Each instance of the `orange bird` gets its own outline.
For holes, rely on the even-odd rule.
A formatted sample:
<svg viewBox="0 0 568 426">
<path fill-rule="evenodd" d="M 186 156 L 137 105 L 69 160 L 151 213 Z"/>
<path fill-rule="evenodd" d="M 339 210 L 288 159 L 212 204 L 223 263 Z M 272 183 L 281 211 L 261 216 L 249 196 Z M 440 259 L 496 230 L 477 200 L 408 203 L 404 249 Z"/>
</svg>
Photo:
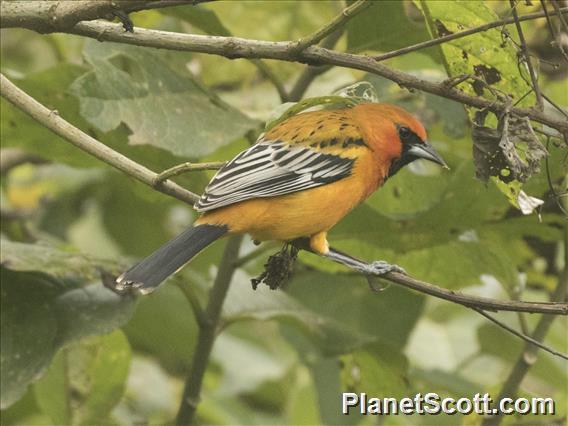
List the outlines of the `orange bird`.
<svg viewBox="0 0 568 426">
<path fill-rule="evenodd" d="M 426 131 L 419 121 L 400 107 L 388 104 L 366 103 L 349 108 L 300 113 L 280 123 L 261 136 L 255 144 L 239 154 L 218 171 L 195 206 L 196 211 L 203 213 L 192 226 L 116 279 L 116 290 L 132 288 L 144 294 L 151 292 L 165 279 L 176 271 L 212 242 L 225 235 L 248 233 L 257 241 L 274 240 L 288 242 L 301 238 L 308 239 L 308 248 L 318 254 L 368 273 L 383 274 L 400 268 L 382 261 L 365 264 L 330 248 L 327 239 L 327 232 L 356 206 L 362 202 L 404 166 L 417 159 L 426 159 L 447 167 L 444 161 L 426 140 Z"/>
</svg>

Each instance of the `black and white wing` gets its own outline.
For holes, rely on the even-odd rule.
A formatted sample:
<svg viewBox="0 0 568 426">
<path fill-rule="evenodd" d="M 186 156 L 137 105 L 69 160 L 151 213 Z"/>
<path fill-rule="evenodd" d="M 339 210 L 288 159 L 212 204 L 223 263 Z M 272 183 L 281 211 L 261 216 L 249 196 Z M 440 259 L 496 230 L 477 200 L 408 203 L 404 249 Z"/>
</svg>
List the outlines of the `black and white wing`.
<svg viewBox="0 0 568 426">
<path fill-rule="evenodd" d="M 241 153 L 219 170 L 208 185 L 200 199 L 195 205 L 197 211 L 204 212 L 250 199 L 279 196 L 324 185 L 341 179 L 350 175 L 355 160 L 341 157 L 337 155 L 322 153 L 305 146 L 291 146 L 282 142 L 259 142 Z"/>
</svg>

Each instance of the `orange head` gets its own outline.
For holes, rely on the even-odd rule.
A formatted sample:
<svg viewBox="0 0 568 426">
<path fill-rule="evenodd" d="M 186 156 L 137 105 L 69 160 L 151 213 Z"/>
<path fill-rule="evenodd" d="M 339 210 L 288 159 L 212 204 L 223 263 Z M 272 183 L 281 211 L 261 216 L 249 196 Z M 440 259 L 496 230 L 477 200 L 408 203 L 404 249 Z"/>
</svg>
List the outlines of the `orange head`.
<svg viewBox="0 0 568 426">
<path fill-rule="evenodd" d="M 353 113 L 366 140 L 375 151 L 379 161 L 388 166 L 388 177 L 392 176 L 404 166 L 417 159 L 426 159 L 447 168 L 446 163 L 430 144 L 426 142 L 427 135 L 423 125 L 412 115 L 398 106 L 387 104 L 368 103 L 358 105 L 353 108 Z"/>
</svg>

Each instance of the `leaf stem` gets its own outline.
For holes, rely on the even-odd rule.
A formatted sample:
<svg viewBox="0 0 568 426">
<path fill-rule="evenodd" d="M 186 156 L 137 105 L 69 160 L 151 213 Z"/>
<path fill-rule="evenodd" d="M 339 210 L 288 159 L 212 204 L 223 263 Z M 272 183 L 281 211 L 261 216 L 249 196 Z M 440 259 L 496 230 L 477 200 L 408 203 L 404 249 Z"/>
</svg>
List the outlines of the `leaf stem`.
<svg viewBox="0 0 568 426">
<path fill-rule="evenodd" d="M 218 170 L 227 163 L 220 160 L 220 162 L 215 162 L 195 163 L 187 162 L 179 164 L 163 171 L 156 176 L 154 180 L 154 185 L 158 185 L 172 177 L 177 176 L 190 171 L 211 170 Z"/>
</svg>

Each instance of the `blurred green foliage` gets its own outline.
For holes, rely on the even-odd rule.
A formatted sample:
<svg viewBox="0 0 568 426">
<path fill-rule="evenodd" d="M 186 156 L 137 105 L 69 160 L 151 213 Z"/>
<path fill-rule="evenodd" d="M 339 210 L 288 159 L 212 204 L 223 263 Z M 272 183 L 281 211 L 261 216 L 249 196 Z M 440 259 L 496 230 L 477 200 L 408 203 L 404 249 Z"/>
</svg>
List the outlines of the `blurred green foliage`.
<svg viewBox="0 0 568 426">
<path fill-rule="evenodd" d="M 113 170 L 70 145 L 2 100 L 1 126 L 2 150 L 16 148 L 42 157 L 50 163 L 10 168 L 2 181 L 2 211 L 13 214 L 2 219 L 2 318 L 0 364 L 2 376 L 2 424 L 164 424 L 174 418 L 199 329 L 180 286 L 188 286 L 205 303 L 225 243 L 210 247 L 154 295 L 135 300 L 120 298 L 100 284 L 106 276 L 116 274 L 191 223 L 196 214 L 188 207 Z M 354 391 L 382 397 L 402 397 L 425 391 L 458 398 L 486 392 L 496 394 L 522 349 L 522 342 L 469 310 L 391 285 L 378 293 L 371 293 L 365 279 L 308 253 L 301 253 L 292 281 L 284 290 L 251 289 L 250 278 L 259 274 L 269 252 L 264 252 L 238 269 L 222 311 L 223 329 L 217 338 L 206 375 L 198 417 L 202 424 L 376 424 L 373 418 L 340 415 L 340 392 Z M 338 248 L 365 259 L 383 259 L 400 264 L 412 275 L 444 287 L 490 297 L 545 300 L 557 282 L 563 264 L 562 219 L 545 171 L 525 183 L 524 191 L 546 202 L 535 215 L 522 216 L 494 186 L 475 181 L 468 111 L 457 103 L 421 93 L 410 93 L 383 78 L 345 69 L 332 69 L 313 81 L 306 95 L 325 97 L 356 81 L 369 81 L 382 101 L 399 104 L 421 117 L 433 143 L 452 168 L 449 172 L 419 162 L 405 169 L 332 231 L 329 240 Z M 273 120 L 289 107 L 280 105 L 275 89 L 250 61 L 103 43 L 60 34 L 44 35 L 12 29 L 2 31 L 2 72 L 32 96 L 102 142 L 158 172 L 183 161 L 227 160 L 248 145 L 247 133 L 259 134 L 265 120 Z M 221 2 L 133 14 L 135 25 L 158 29 L 287 41 L 315 31 L 335 16 L 343 5 L 335 1 Z M 350 22 L 336 48 L 373 54 L 403 47 L 440 34 L 486 23 L 509 12 L 497 2 L 425 1 L 415 2 L 378 2 Z M 469 71 L 477 64 L 498 68 L 501 78 L 496 87 L 519 99 L 529 89 L 518 70 L 515 45 L 502 41 L 499 28 L 467 38 L 386 61 L 387 65 L 434 81 Z M 556 398 L 558 420 L 566 416 L 566 364 L 543 352 L 521 385 L 520 395 Z M 414 416 L 381 418 L 383 425 L 479 424 L 480 418 Z M 547 171 L 557 193 L 566 187 L 565 150 L 551 142 Z M 541 75 L 541 87 L 558 103 L 566 108 L 565 75 Z M 276 76 L 290 89 L 304 66 L 266 61 Z M 566 351 L 566 318 L 557 318 L 544 343 Z M 179 183 L 199 194 L 213 172 L 194 172 L 177 178 Z M 547 28 L 541 20 L 522 24 L 530 41 Z M 508 324 L 519 329 L 518 314 L 499 315 Z M 256 250 L 250 240 L 244 240 L 241 256 Z M 522 316 L 522 323 L 533 328 L 539 316 Z M 534 11 L 536 6 L 521 5 L 519 14 Z M 533 96 L 526 96 L 521 105 L 532 105 Z"/>
</svg>

